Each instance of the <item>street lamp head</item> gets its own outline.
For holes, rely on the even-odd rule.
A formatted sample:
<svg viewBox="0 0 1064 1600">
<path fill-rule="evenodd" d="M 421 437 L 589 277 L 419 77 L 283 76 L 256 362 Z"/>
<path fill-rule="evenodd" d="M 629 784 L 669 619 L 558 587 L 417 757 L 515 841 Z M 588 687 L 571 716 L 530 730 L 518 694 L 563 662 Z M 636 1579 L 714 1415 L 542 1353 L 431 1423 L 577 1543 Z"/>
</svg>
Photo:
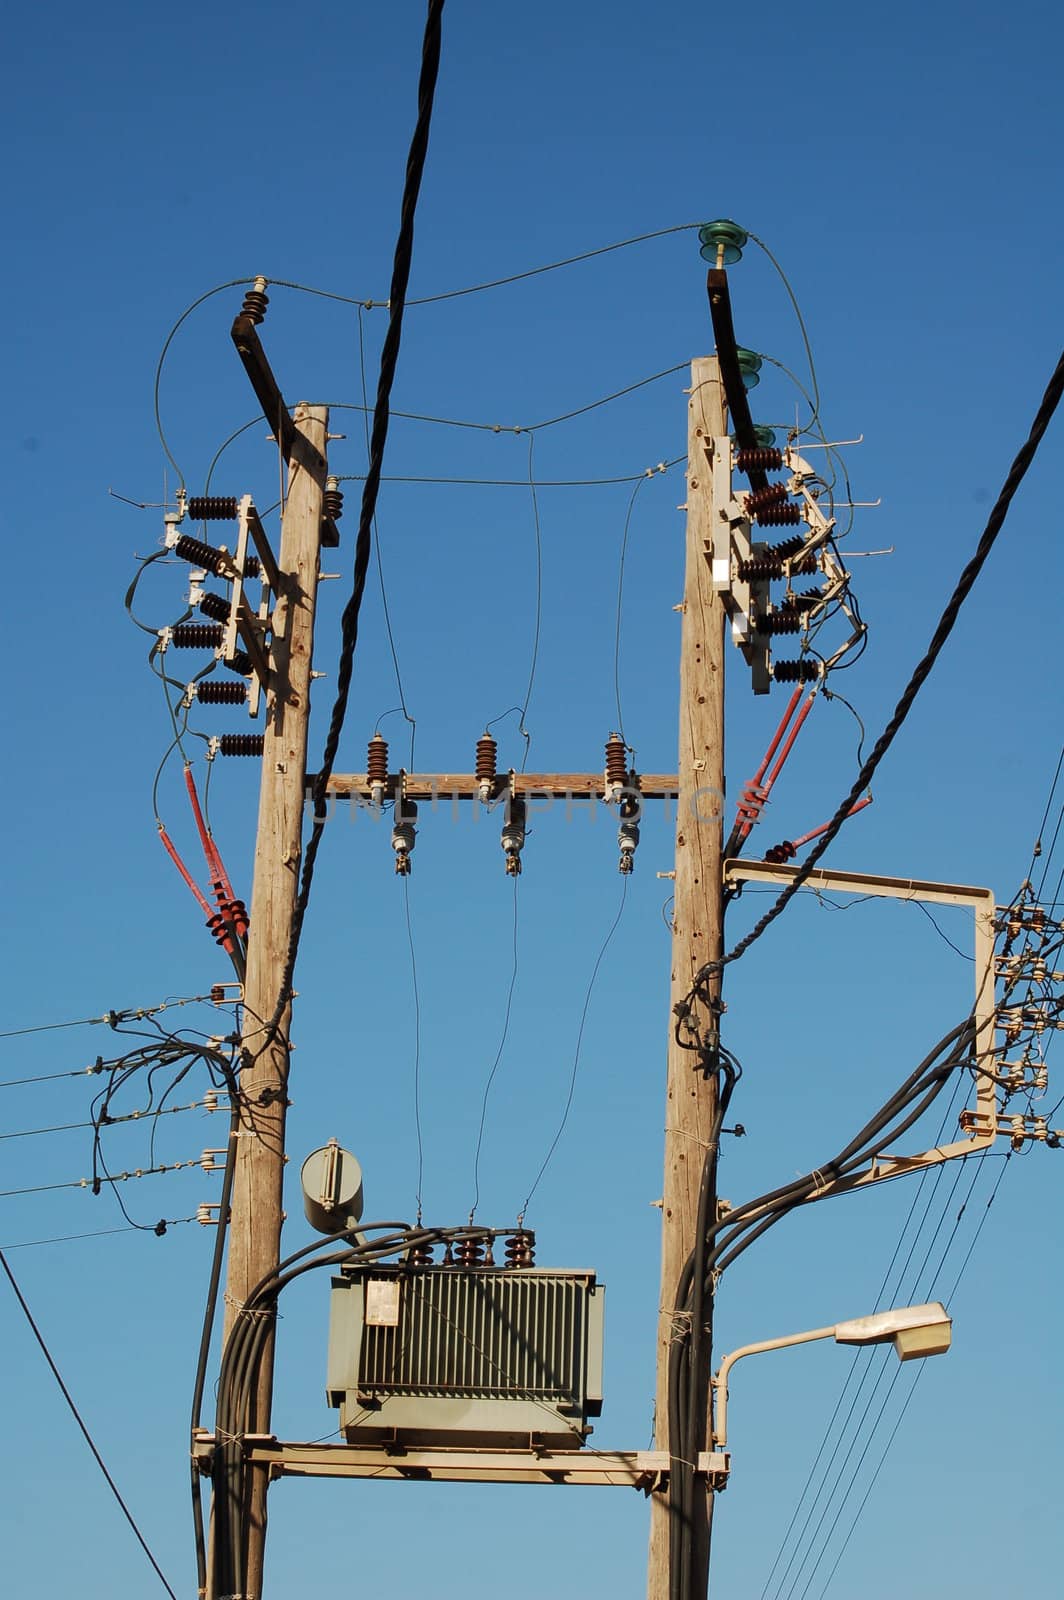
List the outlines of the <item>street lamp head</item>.
<svg viewBox="0 0 1064 1600">
<path fill-rule="evenodd" d="M 951 1319 L 941 1303 L 935 1302 L 918 1306 L 897 1308 L 837 1324 L 833 1330 L 836 1342 L 857 1345 L 893 1342 L 899 1359 L 903 1361 L 945 1353 L 951 1346 Z"/>
</svg>

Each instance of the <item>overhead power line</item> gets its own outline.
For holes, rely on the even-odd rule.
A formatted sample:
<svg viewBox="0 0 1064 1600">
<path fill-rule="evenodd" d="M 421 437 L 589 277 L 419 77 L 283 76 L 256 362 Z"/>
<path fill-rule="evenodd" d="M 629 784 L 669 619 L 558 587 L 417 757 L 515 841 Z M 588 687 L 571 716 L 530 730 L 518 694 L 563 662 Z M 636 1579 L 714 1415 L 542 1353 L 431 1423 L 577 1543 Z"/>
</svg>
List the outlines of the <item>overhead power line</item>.
<svg viewBox="0 0 1064 1600">
<path fill-rule="evenodd" d="M 388 432 L 390 399 L 398 362 L 405 305 L 413 252 L 415 212 L 427 155 L 435 89 L 440 61 L 443 0 L 429 0 L 422 50 L 417 119 L 409 151 L 389 300 L 389 321 L 382 348 L 370 446 L 370 455 L 356 539 L 352 591 L 341 619 L 341 648 L 337 674 L 337 690 L 324 750 L 313 788 L 313 825 L 304 856 L 301 885 L 293 917 L 287 956 L 276 1005 L 266 1034 L 273 1038 L 290 994 L 302 929 L 311 892 L 316 861 L 327 815 L 327 793 L 346 716 L 358 636 L 360 612 L 372 550 L 372 531 Z"/>
<path fill-rule="evenodd" d="M 172 1600 L 177 1600 L 177 1596 L 167 1580 L 111 1475 L 64 1381 L 26 1301 L 4 1254 L 0 1250 L 0 1264 L 10 1283 L 20 1307 L 57 1383 L 62 1395 L 127 1522 L 164 1588 Z"/>
</svg>

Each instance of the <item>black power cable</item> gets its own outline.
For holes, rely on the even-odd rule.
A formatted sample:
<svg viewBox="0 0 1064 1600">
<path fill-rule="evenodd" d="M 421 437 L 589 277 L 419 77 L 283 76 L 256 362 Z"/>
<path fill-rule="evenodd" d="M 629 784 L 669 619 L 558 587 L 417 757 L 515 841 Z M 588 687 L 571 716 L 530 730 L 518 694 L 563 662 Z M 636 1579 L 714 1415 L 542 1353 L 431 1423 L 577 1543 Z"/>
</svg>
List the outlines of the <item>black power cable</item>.
<svg viewBox="0 0 1064 1600">
<path fill-rule="evenodd" d="M 698 972 L 688 1005 L 708 978 L 741 957 L 778 917 L 802 887 L 843 826 L 853 805 L 861 798 L 904 721 L 952 631 L 962 607 L 976 581 L 1003 526 L 1012 501 L 1035 456 L 1040 443 L 1064 393 L 1064 358 L 1062 354 L 1046 389 L 1028 437 L 1014 459 L 975 552 L 962 573 L 939 622 L 926 653 L 915 668 L 893 714 L 860 771 L 852 789 L 837 810 L 825 832 L 774 903 L 749 932 L 718 961 L 706 965 Z"/>
<path fill-rule="evenodd" d="M 63 1379 L 25 1299 L 4 1254 L 0 1250 L 0 1264 L 10 1283 L 21 1309 L 53 1375 L 67 1405 L 123 1514 L 161 1583 L 172 1600 L 177 1600 L 177 1596 L 167 1580 L 138 1526 L 107 1467 Z"/>
<path fill-rule="evenodd" d="M 825 1165 L 731 1211 L 724 1219 L 709 1219 L 706 1204 L 700 1204 L 699 1239 L 680 1276 L 674 1305 L 675 1331 L 670 1351 L 668 1378 L 668 1435 L 670 1442 L 670 1600 L 691 1600 L 691 1563 L 695 1505 L 695 1465 L 706 1420 L 698 1369 L 692 1359 L 697 1316 L 697 1343 L 701 1367 L 708 1362 L 716 1277 L 762 1234 L 793 1211 L 831 1193 L 847 1193 L 862 1170 L 926 1112 L 952 1073 L 970 1062 L 977 1026 L 969 1016 L 946 1035 L 843 1150 Z M 705 1159 L 703 1195 L 711 1194 L 720 1130 L 733 1084 L 726 1076 L 719 1089 L 720 1106 Z M 721 1051 L 721 1070 L 732 1059 Z"/>
<path fill-rule="evenodd" d="M 287 955 L 276 1006 L 268 1026 L 264 1046 L 275 1038 L 291 990 L 302 930 L 311 891 L 316 860 L 327 816 L 326 799 L 347 711 L 361 607 L 373 546 L 372 532 L 388 431 L 390 398 L 397 367 L 413 249 L 415 212 L 426 159 L 441 47 L 441 22 L 444 0 L 429 0 L 422 50 L 417 119 L 409 151 L 389 299 L 389 321 L 382 347 L 367 472 L 364 484 L 355 550 L 352 592 L 343 612 L 336 695 L 322 759 L 313 786 L 313 828 L 305 851 L 299 897 L 293 915 Z"/>
</svg>

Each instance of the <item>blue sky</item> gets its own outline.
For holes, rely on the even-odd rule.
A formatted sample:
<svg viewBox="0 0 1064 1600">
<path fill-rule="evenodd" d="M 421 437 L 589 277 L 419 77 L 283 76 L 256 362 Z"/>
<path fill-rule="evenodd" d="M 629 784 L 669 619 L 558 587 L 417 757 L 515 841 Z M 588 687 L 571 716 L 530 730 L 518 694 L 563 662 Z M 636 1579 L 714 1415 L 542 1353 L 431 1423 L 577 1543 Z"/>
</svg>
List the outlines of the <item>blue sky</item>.
<svg viewBox="0 0 1064 1600">
<path fill-rule="evenodd" d="M 966 561 L 1059 352 L 1059 21 L 1039 5 L 756 8 L 451 4 L 410 284 L 414 298 L 487 281 L 640 234 L 726 214 L 758 233 L 784 264 L 810 330 L 829 436 L 865 440 L 847 456 L 859 512 L 851 547 L 895 553 L 853 561 L 870 647 L 838 686 L 876 735 Z M 6 33 L 4 529 L 8 560 L 7 1027 L 18 1029 L 201 993 L 224 974 L 196 910 L 156 842 L 149 791 L 168 741 L 166 707 L 121 599 L 162 518 L 108 497 L 159 502 L 176 487 L 154 427 L 152 377 L 168 329 L 205 290 L 258 273 L 365 299 L 385 299 L 414 101 L 422 7 L 187 6 L 170 14 L 105 1 L 91 14 L 65 3 L 17 16 Z M 935 1293 L 952 1286 L 979 1219 L 986 1220 L 954 1299 L 955 1349 L 924 1374 L 827 1593 L 1055 1594 L 1052 1518 L 1061 1468 L 1059 1156 L 1039 1150 L 979 1173 Z M 1025 872 L 1057 758 L 1058 422 L 938 667 L 832 861 L 841 867 L 991 885 L 1008 899 Z M 837 1149 L 968 1006 L 971 969 L 912 907 L 862 905 L 841 913 L 805 899 L 729 974 L 726 1040 L 747 1069 L 734 1107 L 749 1136 L 727 1146 L 720 1188 L 735 1203 L 771 1187 Z M 648 820 L 625 909 L 592 998 L 570 1120 L 530 1212 L 543 1265 L 595 1266 L 608 1286 L 605 1448 L 643 1448 L 650 1436 L 669 946 L 663 919 L 671 830 Z M 512 427 L 560 415 L 711 349 L 697 237 L 684 230 L 522 283 L 408 311 L 394 403 L 401 410 Z M 268 1569 L 274 1595 L 345 1581 L 403 1596 L 512 1595 L 642 1592 L 647 1511 L 635 1495 L 284 1482 L 273 1491 Z M 194 1589 L 185 1461 L 187 1410 L 211 1233 L 192 1224 L 15 1250 L 9 1258 L 100 1447 L 176 1589 Z M 412 990 L 402 897 L 384 830 L 343 816 L 326 836 L 301 958 L 289 1145 L 293 1165 L 335 1133 L 365 1166 L 368 1216 L 410 1215 L 416 1183 Z M 528 488 L 387 483 L 379 500 L 380 553 L 420 769 L 468 770 L 482 725 L 524 696 L 536 613 L 534 524 Z M 465 1220 L 483 1086 L 498 1047 L 510 974 L 513 903 L 492 821 L 424 817 L 409 890 L 420 998 L 425 1217 Z M 481 1163 L 482 1220 L 510 1223 L 558 1127 L 590 972 L 620 899 L 612 825 L 556 811 L 537 817 L 519 890 L 519 975 Z M 15 1471 L 0 1515 L 12 1591 L 141 1597 L 154 1585 L 7 1294 L 0 1297 L 6 1360 L 0 1395 Z M 734 1479 L 716 1515 L 714 1581 L 721 1596 L 820 1595 L 911 1380 L 896 1387 L 820 1566 L 765 1585 L 850 1360 L 817 1346 L 738 1369 L 733 1392 Z M 543 632 L 528 716 L 534 769 L 594 769 L 613 722 L 618 559 L 631 483 L 539 491 Z M 718 1300 L 718 1349 L 871 1310 L 914 1196 L 903 1183 L 790 1219 L 729 1273 Z M 648 481 L 634 503 L 626 565 L 621 678 L 625 727 L 644 770 L 672 770 L 683 531 L 679 468 Z M 242 290 L 229 289 L 189 316 L 171 346 L 160 389 L 166 438 L 194 491 L 219 445 L 256 411 L 227 335 Z M 629 478 L 685 449 L 683 372 L 533 437 L 537 479 Z M 276 288 L 263 336 L 289 399 L 359 404 L 359 322 L 353 307 Z M 760 849 L 825 821 L 854 776 L 856 724 L 839 702 L 817 705 L 761 830 Z M 292 1440 L 323 1435 L 327 1288 L 311 1276 L 283 1308 L 275 1427 Z M 386 473 L 528 480 L 529 437 L 394 420 Z M 731 275 L 738 337 L 806 377 L 794 311 L 768 261 L 751 248 Z M 376 719 L 398 701 L 377 583 L 369 587 L 340 769 L 360 769 Z M 66 1189 L 1 1198 L 0 1245 L 122 1226 L 114 1199 Z M 254 764 L 229 762 L 212 776 L 212 820 L 238 889 L 249 897 L 257 786 Z M 88 1136 L 78 1131 L 3 1140 L 5 1191 L 76 1180 L 89 1170 Z M 4 1081 L 81 1069 L 115 1043 L 103 1026 L 2 1039 Z M 753 700 L 739 657 L 729 661 L 727 765 L 732 798 L 757 766 L 784 699 Z M 342 544 L 321 600 L 312 747 L 323 740 L 358 506 L 350 483 Z M 68 1078 L 2 1090 L 5 1133 L 84 1120 L 94 1081 Z M 136 1220 L 189 1217 L 219 1182 L 196 1170 L 122 1186 Z M 221 458 L 215 488 L 276 500 L 276 459 L 254 426 Z M 926 1288 L 970 1184 L 940 1184 L 903 1293 Z M 219 1120 L 192 1110 L 159 1127 L 160 1158 L 182 1162 L 223 1141 Z M 183 570 L 160 563 L 144 582 L 140 613 L 161 625 L 181 610 Z M 196 846 L 174 760 L 160 780 L 160 814 L 192 862 Z M 334 410 L 333 470 L 364 470 L 361 415 Z M 773 370 L 754 394 L 756 417 L 788 423 L 802 398 Z M 142 1130 L 115 1128 L 109 1150 L 118 1169 L 148 1164 Z M 371 388 L 384 324 L 379 309 L 362 319 Z M 766 902 L 751 895 L 729 914 L 736 938 Z M 512 718 L 499 727 L 501 763 L 521 759 Z M 989 1484 L 1011 1509 L 983 1533 Z M 286 1242 L 306 1238 L 294 1180 Z M 244 725 L 221 710 L 201 718 L 208 732 Z M 965 949 L 964 919 L 944 913 L 941 927 Z M 188 1010 L 177 1021 L 211 1031 L 213 1014 Z"/>
</svg>

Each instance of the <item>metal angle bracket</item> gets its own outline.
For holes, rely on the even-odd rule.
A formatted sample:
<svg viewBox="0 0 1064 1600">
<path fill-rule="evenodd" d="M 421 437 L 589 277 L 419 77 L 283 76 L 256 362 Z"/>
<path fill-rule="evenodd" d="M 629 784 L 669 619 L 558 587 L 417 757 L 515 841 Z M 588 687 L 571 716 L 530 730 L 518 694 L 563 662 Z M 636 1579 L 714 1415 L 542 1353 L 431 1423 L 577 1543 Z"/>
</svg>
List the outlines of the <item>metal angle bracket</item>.
<svg viewBox="0 0 1064 1600">
<path fill-rule="evenodd" d="M 817 868 L 808 873 L 803 882 L 814 889 L 965 907 L 973 912 L 975 982 L 973 1055 L 989 1060 L 993 1056 L 996 1019 L 995 988 L 995 936 L 996 900 L 992 890 L 982 887 Z M 970 1155 L 993 1144 L 999 1132 L 1012 1131 L 999 1125 L 996 1078 L 990 1071 L 978 1073 L 975 1107 L 960 1113 L 960 1127 L 968 1138 L 910 1156 L 879 1155 L 864 1172 L 837 1182 L 827 1182 L 819 1193 L 839 1192 L 937 1164 L 954 1157 Z M 773 883 L 783 888 L 802 870 L 795 866 L 742 859 L 727 859 L 722 866 L 725 885 L 733 887 L 751 881 Z"/>
<path fill-rule="evenodd" d="M 748 581 L 740 576 L 742 565 L 758 553 L 751 539 L 751 519 L 734 494 L 732 482 L 732 444 L 728 435 L 711 440 L 712 499 L 715 518 L 712 533 L 712 548 L 705 551 L 711 566 L 713 588 L 721 597 L 729 622 L 732 638 L 751 667 L 754 694 L 768 693 L 770 683 L 770 652 L 767 638 L 757 632 L 757 618 L 769 608 L 769 588 L 766 580 Z"/>
<path fill-rule="evenodd" d="M 285 1443 L 268 1434 L 243 1434 L 241 1442 L 246 1463 L 267 1468 L 272 1480 L 283 1476 L 387 1479 L 410 1482 L 441 1481 L 632 1487 L 646 1494 L 663 1492 L 668 1486 L 670 1458 L 667 1451 L 598 1451 L 594 1450 L 394 1448 L 324 1443 Z M 731 1467 L 728 1452 L 714 1451 L 699 1454 L 696 1474 L 716 1490 L 724 1487 Z M 216 1448 L 215 1436 L 201 1427 L 192 1435 L 192 1457 L 199 1473 L 209 1475 Z"/>
</svg>

